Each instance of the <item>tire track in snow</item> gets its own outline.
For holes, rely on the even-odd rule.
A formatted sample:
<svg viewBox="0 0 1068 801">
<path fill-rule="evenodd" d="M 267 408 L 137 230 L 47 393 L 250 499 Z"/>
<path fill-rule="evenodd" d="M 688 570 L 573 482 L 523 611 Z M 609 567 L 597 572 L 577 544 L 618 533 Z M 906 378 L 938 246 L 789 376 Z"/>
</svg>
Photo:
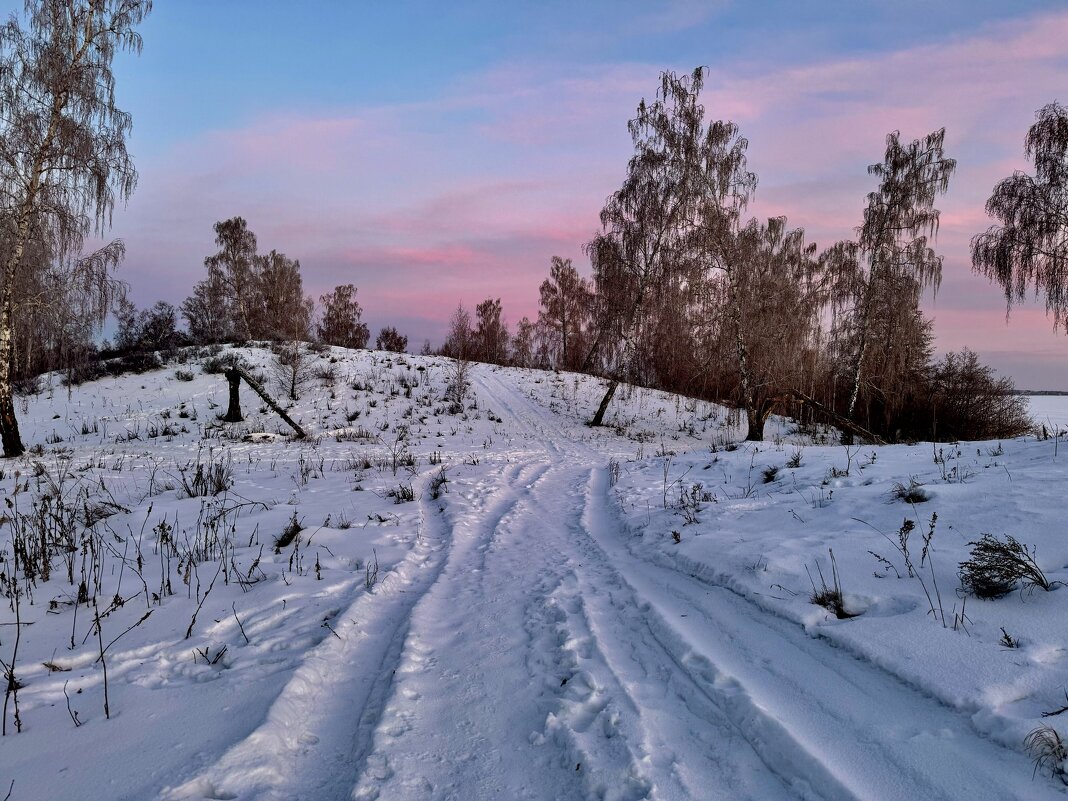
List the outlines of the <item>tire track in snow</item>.
<svg viewBox="0 0 1068 801">
<path fill-rule="evenodd" d="M 1030 782 L 1030 766 L 1023 755 L 986 740 L 959 710 L 949 708 L 866 660 L 839 649 L 728 589 L 697 580 L 674 566 L 655 565 L 624 547 L 620 534 L 624 529 L 610 505 L 603 454 L 576 442 L 544 443 L 555 457 L 596 466 L 586 492 L 583 519 L 572 542 L 580 547 L 572 560 L 582 564 L 581 595 L 594 643 L 608 665 L 623 676 L 622 666 L 641 659 L 637 651 L 665 653 L 676 666 L 669 679 L 685 685 L 688 680 L 703 698 L 731 722 L 768 767 L 803 797 L 841 799 L 1062 799 L 1064 794 L 1044 781 Z M 520 420 L 534 417 L 540 424 L 522 423 L 531 435 L 550 428 L 548 413 L 493 376 L 488 391 L 498 405 Z M 611 632 L 612 626 L 628 616 L 641 644 L 631 654 L 623 653 L 627 630 Z M 646 688 L 632 682 L 635 703 L 649 722 L 650 705 L 640 697 Z M 616 591 L 623 602 L 604 602 Z M 711 725 L 715 720 L 714 709 L 705 709 Z M 692 797 L 708 797 L 699 790 Z"/>
<path fill-rule="evenodd" d="M 557 560 L 567 565 L 567 571 L 551 592 L 531 605 L 544 608 L 531 619 L 532 650 L 553 655 L 534 660 L 549 668 L 552 703 L 537 741 L 551 740 L 568 755 L 568 764 L 582 765 L 583 797 L 619 800 L 670 798 L 823 798 L 853 801 L 848 793 L 816 793 L 810 785 L 835 786 L 832 777 L 809 765 L 812 781 L 806 784 L 793 774 L 782 779 L 767 767 L 760 752 L 718 702 L 659 643 L 641 611 L 639 599 L 601 552 L 581 547 L 589 514 L 591 464 L 602 465 L 606 456 L 571 441 L 542 440 L 544 448 L 561 467 L 560 491 L 528 495 L 531 513 L 554 521 L 548 543 Z M 547 414 L 525 400 L 512 404 L 508 395 L 516 393 L 492 373 L 481 372 L 482 388 L 498 407 L 513 417 L 512 424 L 536 439 L 548 426 Z"/>
<path fill-rule="evenodd" d="M 497 799 L 583 798 L 577 781 L 553 753 L 532 752 L 528 737 L 541 723 L 543 712 L 531 696 L 526 621 L 529 606 L 520 599 L 544 596 L 558 580 L 553 569 L 546 570 L 540 535 L 552 522 L 540 514 L 532 516 L 527 498 L 548 480 L 552 472 L 544 457 L 528 459 L 519 471 L 508 471 L 503 481 L 482 481 L 482 495 L 465 499 L 471 508 L 452 513 L 454 547 L 442 576 L 413 612 L 408 642 L 385 714 L 375 733 L 375 746 L 352 794 L 358 799 Z"/>
<path fill-rule="evenodd" d="M 833 798 L 955 800 L 1032 801 L 1065 797 L 1062 792 L 1043 781 L 1033 782 L 1026 758 L 981 736 L 964 715 L 921 692 L 869 662 L 810 635 L 795 624 L 765 610 L 737 593 L 668 567 L 636 559 L 621 542 L 616 532 L 622 529 L 608 505 L 606 474 L 599 470 L 590 483 L 589 544 L 621 568 L 622 577 L 644 601 L 643 614 L 659 645 L 713 698 L 718 697 L 724 709 L 761 753 L 769 767 L 785 777 L 796 776 Z M 830 777 L 824 786 L 819 775 Z"/>
<path fill-rule="evenodd" d="M 603 555 L 583 546 L 589 467 L 569 470 L 569 516 L 557 527 L 554 546 L 568 555 L 569 573 L 549 597 L 540 647 L 556 651 L 552 666 L 560 677 L 555 709 L 547 717 L 542 735 L 564 748 L 584 769 L 584 797 L 628 801 L 643 799 L 815 799 L 854 800 L 847 793 L 826 793 L 836 783 L 816 767 L 807 771 L 812 781 L 799 781 L 800 773 L 785 776 L 769 767 L 760 747 L 725 709 L 719 692 L 712 692 L 681 667 L 657 639 L 645 616 L 644 604 Z M 533 500 L 539 504 L 560 504 L 557 496 Z M 824 792 L 813 792 L 813 784 L 823 785 Z"/>
<path fill-rule="evenodd" d="M 336 620 L 337 637 L 327 637 L 307 655 L 270 708 L 266 720 L 207 769 L 181 785 L 162 792 L 164 799 L 279 799 L 312 798 L 324 801 L 349 797 L 355 764 L 361 764 L 370 748 L 371 736 L 385 703 L 408 631 L 412 609 L 439 578 L 451 547 L 451 533 L 425 491 L 421 495 L 420 532 L 415 547 L 368 592 L 363 592 Z"/>
</svg>

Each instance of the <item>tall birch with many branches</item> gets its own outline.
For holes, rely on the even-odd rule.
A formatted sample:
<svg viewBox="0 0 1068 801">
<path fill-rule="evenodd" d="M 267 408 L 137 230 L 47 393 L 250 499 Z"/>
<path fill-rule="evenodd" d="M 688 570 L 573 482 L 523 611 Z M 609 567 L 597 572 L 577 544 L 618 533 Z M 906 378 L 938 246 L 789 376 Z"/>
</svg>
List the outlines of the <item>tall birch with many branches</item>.
<svg viewBox="0 0 1068 801">
<path fill-rule="evenodd" d="M 126 200 L 135 188 L 137 175 L 125 144 L 131 128 L 131 116 L 116 106 L 112 61 L 117 50 L 141 51 L 141 38 L 135 29 L 151 10 L 151 0 L 27 0 L 25 28 L 14 16 L 0 29 L 0 222 L 7 244 L 0 281 L 0 429 L 5 457 L 18 456 L 24 449 L 15 415 L 12 375 L 14 332 L 20 305 L 17 291 L 19 270 L 41 266 L 25 264 L 28 244 L 34 240 L 45 244 L 53 259 L 64 260 L 80 253 L 87 236 L 107 231 L 116 200 Z M 124 255 L 123 243 L 115 241 L 86 258 L 76 259 L 80 277 L 92 302 L 83 310 L 102 322 L 107 312 L 110 271 Z"/>
<path fill-rule="evenodd" d="M 943 259 L 930 247 L 929 240 L 938 233 L 939 211 L 934 205 L 936 198 L 945 193 L 956 166 L 955 160 L 945 157 L 943 147 L 945 129 L 940 129 L 908 144 L 901 143 L 899 132 L 889 133 L 883 162 L 869 166 L 868 172 L 879 179 L 879 187 L 869 194 L 857 245 L 861 263 L 851 327 L 855 338 L 850 368 L 846 417 L 853 417 L 870 356 L 871 330 L 880 305 L 906 303 L 907 298 L 880 290 L 903 283 L 915 282 L 920 290 L 939 287 Z"/>
</svg>

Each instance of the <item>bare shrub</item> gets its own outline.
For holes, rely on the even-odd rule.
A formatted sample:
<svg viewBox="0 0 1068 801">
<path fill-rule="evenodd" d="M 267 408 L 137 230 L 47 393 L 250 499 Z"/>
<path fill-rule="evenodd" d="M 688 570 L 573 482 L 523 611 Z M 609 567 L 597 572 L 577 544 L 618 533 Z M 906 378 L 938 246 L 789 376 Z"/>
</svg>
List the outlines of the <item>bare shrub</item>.
<svg viewBox="0 0 1068 801">
<path fill-rule="evenodd" d="M 303 343 L 299 341 L 289 341 L 276 345 L 276 361 L 272 369 L 273 376 L 280 387 L 290 401 L 297 401 L 303 389 L 312 376 L 311 361 Z"/>
<path fill-rule="evenodd" d="M 914 477 L 910 477 L 907 484 L 900 482 L 895 482 L 890 491 L 891 500 L 898 500 L 912 504 L 927 502 L 930 498 L 928 492 L 922 488 L 924 486 Z"/>
<path fill-rule="evenodd" d="M 339 375 L 336 367 L 327 363 L 326 365 L 320 365 L 311 370 L 312 377 L 319 381 L 325 386 L 329 387 L 335 384 Z"/>
<path fill-rule="evenodd" d="M 209 449 L 206 461 L 202 459 L 202 454 L 198 452 L 196 460 L 178 467 L 180 486 L 186 497 L 202 497 L 218 495 L 228 490 L 233 481 L 232 457 L 229 451 L 216 452 Z"/>
<path fill-rule="evenodd" d="M 294 511 L 291 518 L 283 528 L 280 534 L 275 540 L 274 544 L 275 554 L 280 553 L 281 549 L 293 543 L 296 538 L 304 528 L 301 521 L 298 520 L 296 512 Z"/>
<path fill-rule="evenodd" d="M 1016 394 L 1012 381 L 1006 377 L 998 377 L 990 367 L 980 363 L 976 354 L 967 348 L 959 353 L 949 353 L 931 368 L 925 411 L 931 418 L 930 428 L 932 438 L 944 441 L 1013 438 L 1027 433 L 1033 428 L 1026 397 Z"/>
<path fill-rule="evenodd" d="M 431 499 L 437 500 L 443 492 L 448 493 L 448 480 L 445 466 L 442 466 L 437 474 L 431 478 L 429 486 L 429 492 Z"/>
<path fill-rule="evenodd" d="M 393 498 L 395 504 L 400 504 L 414 501 L 415 497 L 413 485 L 401 483 L 397 488 L 388 491 L 387 496 Z"/>
<path fill-rule="evenodd" d="M 221 375 L 231 368 L 236 366 L 251 370 L 251 366 L 234 353 L 230 352 L 228 353 L 218 353 L 210 355 L 203 359 L 201 366 L 202 371 L 206 374 Z"/>
<path fill-rule="evenodd" d="M 464 410 L 464 398 L 470 387 L 470 377 L 471 363 L 463 358 L 455 358 L 451 364 L 449 379 L 445 393 L 445 399 L 448 404 L 448 413 L 453 414 L 462 414 Z"/>
<path fill-rule="evenodd" d="M 1037 564 L 1033 548 L 1029 549 L 1008 534 L 1003 541 L 990 534 L 983 534 L 980 540 L 967 543 L 973 547 L 969 559 L 959 564 L 961 589 L 980 598 L 993 599 L 1001 597 L 1012 591 L 1019 582 L 1023 582 L 1024 588 L 1032 591 L 1036 586 L 1048 592 L 1053 587 Z"/>
</svg>

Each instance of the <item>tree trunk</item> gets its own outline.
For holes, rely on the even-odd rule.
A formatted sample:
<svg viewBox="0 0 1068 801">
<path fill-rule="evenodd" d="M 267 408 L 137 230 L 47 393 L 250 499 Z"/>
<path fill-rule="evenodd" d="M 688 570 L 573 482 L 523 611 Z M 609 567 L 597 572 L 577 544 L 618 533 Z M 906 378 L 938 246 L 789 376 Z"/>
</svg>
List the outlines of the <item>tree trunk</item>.
<svg viewBox="0 0 1068 801">
<path fill-rule="evenodd" d="M 223 421 L 228 423 L 241 422 L 243 417 L 240 406 L 239 388 L 241 379 L 241 375 L 236 368 L 232 367 L 225 371 L 225 376 L 228 382 L 229 388 L 229 400 L 227 412 L 223 418 Z"/>
<path fill-rule="evenodd" d="M 743 334 L 740 303 L 737 295 L 733 270 L 725 269 L 728 281 L 728 311 L 734 332 L 736 354 L 741 382 L 742 395 L 746 410 L 748 425 L 746 441 L 763 441 L 763 431 L 766 420 L 770 414 L 771 404 L 763 401 L 758 408 L 753 399 L 753 387 L 754 383 L 749 366 L 748 353 Z"/>
<path fill-rule="evenodd" d="M 275 411 L 288 426 L 293 430 L 297 437 L 302 439 L 306 438 L 306 434 L 302 428 L 282 409 L 258 382 L 246 371 L 240 367 L 236 366 L 230 369 L 236 372 L 240 379 L 244 379 L 247 384 L 256 392 L 271 409 Z"/>
<path fill-rule="evenodd" d="M 597 427 L 602 425 L 604 416 L 611 401 L 615 393 L 619 383 L 617 380 L 611 380 L 610 383 L 595 415 L 588 425 L 592 427 Z"/>
<path fill-rule="evenodd" d="M 10 392 L 0 394 L 0 436 L 2 440 L 4 456 L 8 458 L 20 456 L 26 451 L 21 439 L 17 421 L 15 415 L 13 398 Z"/>
<path fill-rule="evenodd" d="M 4 291 L 0 307 L 0 437 L 2 441 L 4 458 L 13 458 L 21 455 L 26 451 L 21 439 L 15 412 L 13 393 L 12 368 L 14 357 L 14 289 L 17 268 L 22 258 L 29 229 L 29 201 L 21 211 L 11 252 L 4 267 Z M 36 189 L 36 182 L 32 188 Z"/>
<path fill-rule="evenodd" d="M 15 415 L 11 374 L 14 354 L 14 328 L 15 300 L 14 296 L 16 272 L 21 262 L 29 234 L 31 215 L 35 207 L 44 171 L 45 157 L 52 145 L 63 111 L 67 104 L 68 94 L 64 90 L 54 100 L 47 132 L 36 153 L 29 177 L 29 184 L 20 205 L 11 250 L 3 269 L 3 297 L 0 301 L 0 436 L 2 440 L 4 457 L 9 458 L 20 456 L 25 452 Z M 75 64 L 80 63 L 89 43 L 86 38 L 75 59 Z"/>
<path fill-rule="evenodd" d="M 868 336 L 870 325 L 870 315 L 876 276 L 876 269 L 874 263 L 869 274 L 863 297 L 863 308 L 860 318 L 860 340 L 852 366 L 852 381 L 850 398 L 845 417 L 853 418 L 861 384 L 863 364 L 867 350 Z"/>
<path fill-rule="evenodd" d="M 745 440 L 755 442 L 760 442 L 764 441 L 764 430 L 766 422 L 774 408 L 772 403 L 763 403 L 759 409 L 750 404 L 746 404 L 746 411 L 748 426 L 747 434 Z"/>
</svg>

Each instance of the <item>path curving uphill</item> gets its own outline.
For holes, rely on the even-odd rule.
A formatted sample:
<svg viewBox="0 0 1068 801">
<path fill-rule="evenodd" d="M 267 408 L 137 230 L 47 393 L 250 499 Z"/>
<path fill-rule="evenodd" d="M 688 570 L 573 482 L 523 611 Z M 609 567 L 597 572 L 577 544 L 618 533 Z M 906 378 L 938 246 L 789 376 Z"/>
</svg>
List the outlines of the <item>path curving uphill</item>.
<svg viewBox="0 0 1068 801">
<path fill-rule="evenodd" d="M 473 370 L 474 393 L 499 416 L 510 445 L 487 450 L 474 469 L 451 478 L 448 492 L 435 499 L 423 492 L 420 543 L 398 568 L 342 615 L 360 623 L 342 639 L 328 638 L 310 654 L 276 701 L 263 724 L 194 779 L 170 792 L 172 798 L 445 800 L 548 799 L 823 799 L 830 801 L 1065 798 L 1049 782 L 1032 779 L 1028 759 L 981 737 L 964 715 L 731 591 L 635 553 L 612 504 L 606 463 L 630 451 L 630 444 L 566 423 L 530 399 L 488 366 Z"/>
</svg>

